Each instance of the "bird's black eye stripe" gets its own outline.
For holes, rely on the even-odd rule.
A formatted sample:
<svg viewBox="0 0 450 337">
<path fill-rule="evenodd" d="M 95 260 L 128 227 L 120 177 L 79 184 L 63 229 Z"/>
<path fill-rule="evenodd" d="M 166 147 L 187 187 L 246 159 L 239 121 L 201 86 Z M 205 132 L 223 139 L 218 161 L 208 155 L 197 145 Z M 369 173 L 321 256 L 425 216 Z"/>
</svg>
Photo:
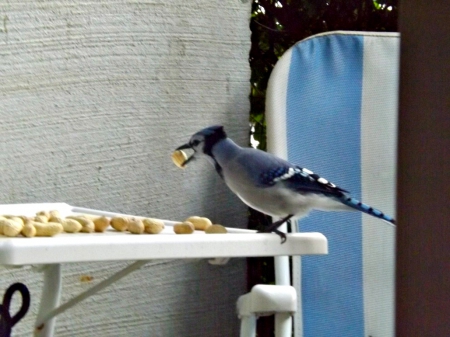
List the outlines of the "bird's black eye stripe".
<svg viewBox="0 0 450 337">
<path fill-rule="evenodd" d="M 190 143 L 192 144 L 190 145 L 195 146 L 199 145 L 200 141 L 199 140 L 195 140 Z"/>
</svg>

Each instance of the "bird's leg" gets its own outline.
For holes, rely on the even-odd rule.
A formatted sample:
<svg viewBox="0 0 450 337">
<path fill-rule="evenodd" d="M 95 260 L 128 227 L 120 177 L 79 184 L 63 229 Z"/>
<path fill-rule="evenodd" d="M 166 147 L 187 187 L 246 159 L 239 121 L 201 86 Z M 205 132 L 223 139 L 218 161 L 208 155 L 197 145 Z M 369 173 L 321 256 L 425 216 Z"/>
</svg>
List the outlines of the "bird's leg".
<svg viewBox="0 0 450 337">
<path fill-rule="evenodd" d="M 281 225 L 289 220 L 294 216 L 291 214 L 273 223 L 262 231 L 260 232 L 264 232 L 268 233 L 272 232 L 280 236 L 281 240 L 281 243 L 284 243 L 286 240 L 286 234 L 278 230 L 278 229 Z"/>
<path fill-rule="evenodd" d="M 289 220 L 293 217 L 293 214 L 291 214 L 273 223 L 269 226 L 267 227 L 266 231 L 269 232 L 273 232 L 278 231 L 278 228 L 283 224 Z"/>
</svg>

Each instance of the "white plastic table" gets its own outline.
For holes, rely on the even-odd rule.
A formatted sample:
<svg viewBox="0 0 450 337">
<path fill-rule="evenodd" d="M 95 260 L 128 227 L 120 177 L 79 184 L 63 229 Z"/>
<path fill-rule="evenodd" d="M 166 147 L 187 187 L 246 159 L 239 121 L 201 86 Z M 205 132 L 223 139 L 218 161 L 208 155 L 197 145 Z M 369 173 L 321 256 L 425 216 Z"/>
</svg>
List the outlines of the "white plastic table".
<svg viewBox="0 0 450 337">
<path fill-rule="evenodd" d="M 287 234 L 287 241 L 281 245 L 279 236 L 272 234 L 263 234 L 248 230 L 228 228 L 228 234 L 214 235 L 198 231 L 191 235 L 175 235 L 172 227 L 175 222 L 164 220 L 166 228 L 158 235 L 122 233 L 109 228 L 105 233 L 94 233 L 60 234 L 54 237 L 37 237 L 31 238 L 19 237 L 11 238 L 0 236 L 0 265 L 12 266 L 36 265 L 44 272 L 44 286 L 35 328 L 35 336 L 53 336 L 56 316 L 76 304 L 142 266 L 150 260 L 161 259 L 219 258 L 327 254 L 328 250 L 327 240 L 321 233 L 303 233 Z M 61 290 L 61 263 L 91 261 L 119 261 L 121 260 L 137 261 L 60 306 L 59 306 Z M 110 217 L 124 214 L 114 213 L 76 207 L 63 203 L 43 203 L 41 204 L 20 204 L 0 205 L 0 214 L 23 215 L 31 216 L 41 210 L 59 210 L 62 216 L 83 213 Z"/>
</svg>

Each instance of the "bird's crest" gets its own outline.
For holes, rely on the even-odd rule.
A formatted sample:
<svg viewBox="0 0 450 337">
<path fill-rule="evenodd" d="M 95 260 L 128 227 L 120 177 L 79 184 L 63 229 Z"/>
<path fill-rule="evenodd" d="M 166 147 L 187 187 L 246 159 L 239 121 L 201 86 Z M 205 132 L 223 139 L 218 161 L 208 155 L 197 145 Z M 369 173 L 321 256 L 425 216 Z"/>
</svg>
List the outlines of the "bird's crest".
<svg viewBox="0 0 450 337">
<path fill-rule="evenodd" d="M 228 137 L 227 136 L 224 130 L 223 126 L 217 125 L 213 125 L 215 126 L 212 126 L 205 128 L 198 132 L 198 134 L 200 134 L 206 137 L 216 137 L 220 139 L 224 138 Z"/>
<path fill-rule="evenodd" d="M 211 126 L 207 128 L 203 129 L 196 134 L 198 135 L 202 135 L 204 138 L 204 143 L 203 152 L 208 155 L 212 157 L 212 147 L 218 142 L 223 139 L 227 138 L 227 136 L 224 130 L 223 126 L 215 125 L 216 126 Z"/>
</svg>

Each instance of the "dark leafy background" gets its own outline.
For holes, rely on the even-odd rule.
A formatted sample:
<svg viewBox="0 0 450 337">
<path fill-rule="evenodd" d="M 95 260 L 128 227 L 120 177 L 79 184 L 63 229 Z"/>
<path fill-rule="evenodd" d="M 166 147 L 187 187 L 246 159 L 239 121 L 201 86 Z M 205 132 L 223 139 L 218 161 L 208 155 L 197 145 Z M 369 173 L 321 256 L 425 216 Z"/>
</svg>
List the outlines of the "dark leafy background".
<svg viewBox="0 0 450 337">
<path fill-rule="evenodd" d="M 252 33 L 251 40 L 252 44 L 249 59 L 251 70 L 251 92 L 250 97 L 251 107 L 250 116 L 251 134 L 259 144 L 258 148 L 266 150 L 265 98 L 268 79 L 275 64 L 287 49 L 297 42 L 312 35 L 328 31 L 339 30 L 368 31 L 384 31 L 393 32 L 397 31 L 398 7 L 398 0 L 383 0 L 379 1 L 361 0 L 254 0 L 252 7 L 252 15 L 250 25 Z M 273 263 L 273 258 L 261 258 L 257 259 L 248 259 L 248 288 L 260 283 L 270 284 L 274 282 Z M 273 336 L 273 317 L 258 319 L 258 337 L 264 337 Z M 249 228 L 256 229 L 270 222 L 269 218 L 256 211 L 249 209 Z"/>
</svg>

